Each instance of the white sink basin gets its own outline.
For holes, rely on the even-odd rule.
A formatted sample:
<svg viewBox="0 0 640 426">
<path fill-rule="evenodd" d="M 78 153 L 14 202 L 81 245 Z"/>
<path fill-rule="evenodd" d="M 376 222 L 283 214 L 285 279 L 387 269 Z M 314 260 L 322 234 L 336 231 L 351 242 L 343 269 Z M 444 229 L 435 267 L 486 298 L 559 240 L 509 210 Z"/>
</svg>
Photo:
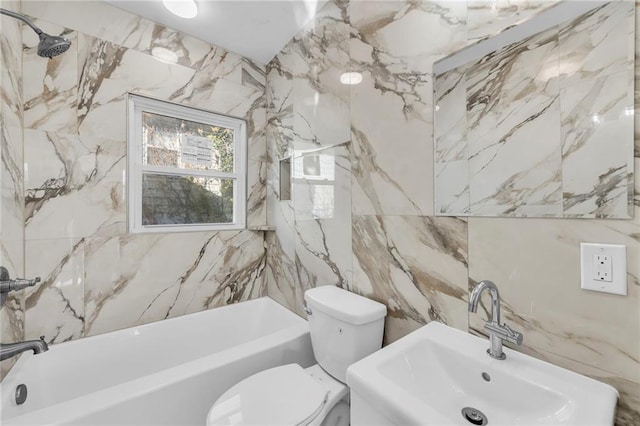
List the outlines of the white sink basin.
<svg viewBox="0 0 640 426">
<path fill-rule="evenodd" d="M 352 425 L 365 424 L 430 425 L 474 425 L 462 415 L 462 408 L 469 407 L 482 413 L 490 425 L 613 425 L 617 394 L 613 387 L 509 349 L 503 349 L 507 356 L 506 360 L 495 360 L 486 355 L 489 341 L 433 321 L 416 331 L 351 366 L 347 373 L 347 381 L 352 393 Z"/>
</svg>

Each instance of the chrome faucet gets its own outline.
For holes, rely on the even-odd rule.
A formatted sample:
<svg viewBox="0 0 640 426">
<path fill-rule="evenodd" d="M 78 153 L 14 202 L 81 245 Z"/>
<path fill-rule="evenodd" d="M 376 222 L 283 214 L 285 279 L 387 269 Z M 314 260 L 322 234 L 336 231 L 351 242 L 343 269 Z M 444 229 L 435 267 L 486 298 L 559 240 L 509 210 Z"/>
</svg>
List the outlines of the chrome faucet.
<svg viewBox="0 0 640 426">
<path fill-rule="evenodd" d="M 500 324 L 500 299 L 497 286 L 492 282 L 487 280 L 483 280 L 475 286 L 470 295 L 468 310 L 473 313 L 477 312 L 477 308 L 479 303 L 481 294 L 486 290 L 490 291 L 492 303 L 492 313 L 491 320 L 485 323 L 484 328 L 489 333 L 491 345 L 487 352 L 493 359 L 504 360 L 507 355 L 503 353 L 502 346 L 503 340 L 517 345 L 521 345 L 523 341 L 523 335 L 513 330 L 506 324 Z"/>
<path fill-rule="evenodd" d="M 4 360 L 11 357 L 15 356 L 21 353 L 32 349 L 34 354 L 38 354 L 46 351 L 49 349 L 44 336 L 40 336 L 40 340 L 32 340 L 20 342 L 9 344 L 0 344 L 0 361 Z"/>
</svg>

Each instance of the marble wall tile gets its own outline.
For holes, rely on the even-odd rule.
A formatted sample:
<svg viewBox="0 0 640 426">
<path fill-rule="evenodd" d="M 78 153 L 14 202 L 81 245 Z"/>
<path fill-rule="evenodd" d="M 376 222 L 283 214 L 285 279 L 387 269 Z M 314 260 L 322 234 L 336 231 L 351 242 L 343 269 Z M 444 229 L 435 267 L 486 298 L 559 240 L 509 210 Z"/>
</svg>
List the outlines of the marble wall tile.
<svg viewBox="0 0 640 426">
<path fill-rule="evenodd" d="M 113 238 L 90 238 L 85 243 L 86 275 L 85 295 L 86 305 L 86 335 L 93 335 L 117 329 L 124 328 L 263 296 L 266 291 L 263 287 L 264 281 L 262 277 L 265 263 L 265 253 L 262 238 L 256 238 L 256 233 L 249 231 L 236 232 L 133 235 Z M 160 261 L 170 257 L 172 262 Z"/>
<path fill-rule="evenodd" d="M 350 248 L 351 234 L 351 184 L 350 153 L 347 143 L 333 147 L 305 153 L 293 159 L 292 171 L 295 224 L 295 253 L 298 279 L 302 290 L 323 285 L 337 285 L 344 288 L 348 287 L 351 280 L 351 252 Z"/>
<path fill-rule="evenodd" d="M 298 284 L 296 263 L 295 240 L 295 217 L 292 199 L 281 199 L 279 160 L 293 155 L 294 125 L 294 92 L 293 73 L 295 53 L 290 43 L 267 65 L 266 86 L 267 120 L 266 134 L 267 150 L 267 223 L 275 227 L 275 231 L 265 233 L 265 242 L 267 249 L 267 264 L 265 277 L 268 295 L 272 298 L 300 315 L 304 315 L 302 289 Z"/>
<path fill-rule="evenodd" d="M 22 27 L 18 21 L 3 14 L 0 18 L 0 26 L 2 30 L 0 36 L 0 80 L 2 84 L 0 88 L 0 121 L 3 126 L 21 127 L 23 116 L 22 85 L 22 59 L 21 55 L 22 43 Z M 18 12 L 20 11 L 20 3 L 15 1 L 3 1 L 2 7 L 11 10 Z"/>
<path fill-rule="evenodd" d="M 349 87 L 340 83 L 340 75 L 348 70 L 350 61 L 349 52 L 349 41 L 350 27 L 343 17 L 346 12 L 346 2 L 329 2 L 321 9 L 312 23 L 301 31 L 292 41 L 291 50 L 293 58 L 293 98 L 294 128 L 295 135 L 294 144 L 295 150 L 316 149 L 320 146 L 332 146 L 350 140 L 349 101 Z"/>
<path fill-rule="evenodd" d="M 351 2 L 349 10 L 351 23 L 354 28 L 350 49 L 353 67 L 363 73 L 364 81 L 352 89 L 351 106 L 353 165 L 353 214 L 416 215 L 431 214 L 433 210 L 433 194 L 430 186 L 423 183 L 432 180 L 433 148 L 432 86 L 431 67 L 433 61 L 465 43 L 466 4 L 462 2 Z"/>
<path fill-rule="evenodd" d="M 560 27 L 559 40 L 559 51 L 558 55 L 560 62 L 559 74 L 563 84 L 568 86 L 585 81 L 623 72 L 633 72 L 634 64 L 634 44 L 627 41 L 634 39 L 635 25 L 634 3 L 630 1 L 609 3 L 584 14 Z"/>
<path fill-rule="evenodd" d="M 81 238 L 93 235 L 107 235 L 126 233 L 126 195 L 124 177 L 126 166 L 126 142 L 106 139 L 95 136 L 86 136 L 68 135 L 27 129 L 24 134 L 28 142 L 25 146 L 25 233 L 26 239 Z"/>
<path fill-rule="evenodd" d="M 586 79 L 562 88 L 560 92 L 563 160 L 562 167 L 563 215 L 570 216 L 605 218 L 609 217 L 622 218 L 633 216 L 633 200 L 629 199 L 629 186 L 633 187 L 633 144 L 624 142 L 629 140 L 633 132 L 633 95 L 628 86 L 632 78 L 628 70 L 595 79 Z"/>
<path fill-rule="evenodd" d="M 58 343 L 82 337 L 85 327 L 84 289 L 85 283 L 84 258 L 84 239 L 59 239 L 29 240 L 25 242 L 25 272 L 27 276 L 40 276 L 42 281 L 34 287 L 25 290 L 26 319 L 25 324 L 25 338 L 30 339 L 37 339 L 41 336 L 45 336 L 45 340 L 49 343 Z"/>
<path fill-rule="evenodd" d="M 562 214 L 561 203 L 561 164 L 559 115 L 560 111 L 557 71 L 558 30 L 551 29 L 525 40 L 510 45 L 479 60 L 467 69 L 467 109 L 470 210 L 472 215 L 557 216 Z"/>
<path fill-rule="evenodd" d="M 23 168 L 23 131 L 22 127 L 2 126 L 0 130 L 0 157 L 2 161 L 0 172 L 0 239 L 7 241 L 20 242 L 24 239 L 24 224 L 23 217 L 24 213 Z"/>
<path fill-rule="evenodd" d="M 353 283 L 351 289 L 357 293 L 370 297 L 387 305 L 387 316 L 385 324 L 385 344 L 391 343 L 430 321 L 435 320 L 466 331 L 467 327 L 467 290 L 466 286 L 468 258 L 467 239 L 467 224 L 464 219 L 411 216 L 353 216 Z"/>
<path fill-rule="evenodd" d="M 247 188 L 247 227 L 262 225 L 267 223 L 266 189 L 267 169 L 267 163 L 264 161 L 257 161 L 249 160 L 248 165 Z"/>
<path fill-rule="evenodd" d="M 80 135 L 108 138 L 114 140 L 126 140 L 126 93 L 130 92 L 162 99 L 170 99 L 171 95 L 188 84 L 195 74 L 193 69 L 179 65 L 160 62 L 151 56 L 99 39 L 82 34 L 78 34 L 79 91 L 78 96 L 78 130 Z"/>
</svg>

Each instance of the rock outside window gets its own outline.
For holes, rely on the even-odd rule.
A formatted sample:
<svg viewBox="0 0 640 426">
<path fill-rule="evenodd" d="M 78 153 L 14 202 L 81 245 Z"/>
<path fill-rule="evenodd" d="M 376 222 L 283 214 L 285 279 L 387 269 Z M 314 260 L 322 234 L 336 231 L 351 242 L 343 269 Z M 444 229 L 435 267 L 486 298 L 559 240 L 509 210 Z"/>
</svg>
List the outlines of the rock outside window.
<svg viewBox="0 0 640 426">
<path fill-rule="evenodd" d="M 129 94 L 128 101 L 128 230 L 133 233 L 232 230 L 245 229 L 246 193 L 246 125 L 244 121 L 189 107 Z"/>
</svg>

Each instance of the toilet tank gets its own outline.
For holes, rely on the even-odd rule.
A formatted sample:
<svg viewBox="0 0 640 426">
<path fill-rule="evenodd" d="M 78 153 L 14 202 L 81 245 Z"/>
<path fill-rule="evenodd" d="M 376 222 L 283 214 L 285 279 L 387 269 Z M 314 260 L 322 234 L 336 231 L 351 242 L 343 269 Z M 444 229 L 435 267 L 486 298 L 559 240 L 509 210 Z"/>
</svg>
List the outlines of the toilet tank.
<svg viewBox="0 0 640 426">
<path fill-rule="evenodd" d="M 319 365 L 332 376 L 342 382 L 346 382 L 346 371 L 349 366 L 381 348 L 384 328 L 384 318 L 386 314 L 386 306 L 367 298 L 334 286 L 322 286 L 305 291 L 304 297 L 307 307 L 312 312 L 308 316 L 310 332 L 314 355 Z"/>
</svg>

